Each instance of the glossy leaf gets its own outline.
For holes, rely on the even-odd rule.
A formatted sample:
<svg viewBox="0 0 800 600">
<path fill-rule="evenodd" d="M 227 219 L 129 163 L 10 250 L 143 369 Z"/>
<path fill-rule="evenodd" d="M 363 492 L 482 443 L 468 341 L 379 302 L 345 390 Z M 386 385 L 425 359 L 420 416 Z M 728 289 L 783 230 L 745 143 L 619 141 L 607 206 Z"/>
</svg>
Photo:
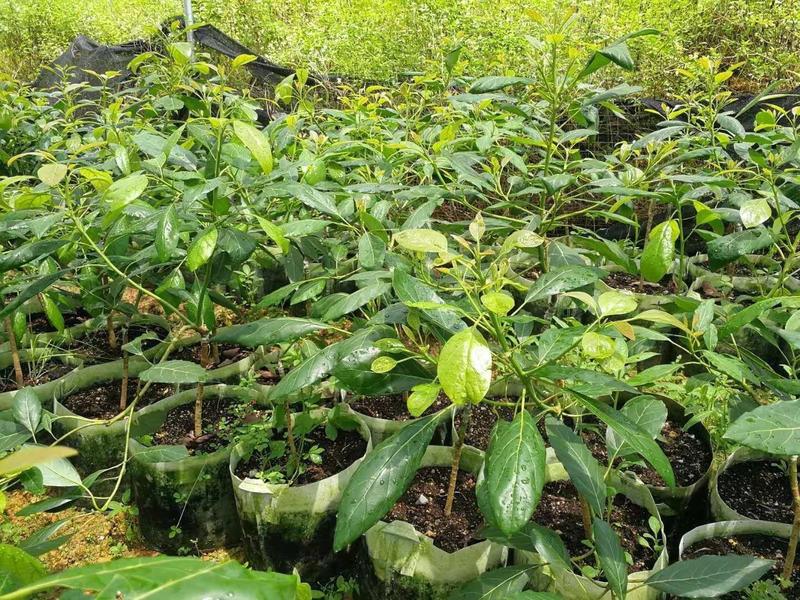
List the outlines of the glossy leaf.
<svg viewBox="0 0 800 600">
<path fill-rule="evenodd" d="M 529 580 L 529 573 L 533 567 L 519 566 L 511 566 L 492 570 L 484 573 L 474 580 L 463 586 L 449 596 L 447 600 L 507 600 L 510 594 L 523 591 Z"/>
<path fill-rule="evenodd" d="M 269 346 L 279 343 L 292 341 L 309 334 L 326 329 L 328 325 L 319 321 L 290 317 L 281 317 L 277 318 L 265 318 L 240 325 L 236 325 L 220 329 L 212 338 L 211 342 L 238 344 L 254 348 L 260 346 Z"/>
<path fill-rule="evenodd" d="M 433 383 L 423 383 L 417 385 L 412 388 L 412 392 L 407 399 L 407 408 L 410 414 L 414 417 L 420 417 L 429 407 L 435 403 L 441 391 L 441 386 Z"/>
<path fill-rule="evenodd" d="M 651 282 L 659 282 L 668 272 L 672 266 L 675 255 L 675 243 L 678 238 L 680 230 L 677 221 L 670 220 L 658 224 L 651 231 L 641 257 L 641 274 L 644 279 Z"/>
<path fill-rule="evenodd" d="M 481 296 L 481 303 L 492 312 L 500 316 L 506 316 L 514 307 L 514 297 L 505 292 L 490 292 Z"/>
<path fill-rule="evenodd" d="M 436 294 L 435 290 L 420 280 L 401 270 L 396 269 L 393 274 L 392 285 L 397 298 L 406 305 L 422 302 L 432 302 L 438 304 L 445 304 L 444 300 Z M 466 325 L 455 311 L 448 309 L 431 310 L 427 309 L 419 309 L 429 321 L 452 333 L 465 329 Z"/>
<path fill-rule="evenodd" d="M 301 583 L 296 575 L 286 575 L 274 572 L 253 571 L 233 561 L 221 562 L 206 561 L 199 558 L 158 556 L 154 557 L 122 559 L 70 569 L 41 579 L 4 597 L 4 600 L 13 600 L 25 598 L 37 593 L 56 588 L 88 590 L 98 593 L 98 598 L 112 599 L 121 597 L 154 600 L 201 600 L 231 597 L 244 600 L 304 600 L 311 597 L 310 587 Z"/>
<path fill-rule="evenodd" d="M 17 392 L 13 400 L 12 413 L 15 421 L 24 426 L 30 433 L 35 434 L 41 420 L 42 414 L 42 405 L 37 395 L 31 388 L 25 387 Z"/>
<path fill-rule="evenodd" d="M 616 533 L 610 525 L 595 516 L 592 526 L 592 531 L 597 555 L 604 574 L 614 595 L 615 599 L 624 600 L 627 592 L 627 576 L 628 570 L 624 551 Z"/>
<path fill-rule="evenodd" d="M 173 257 L 178 246 L 179 240 L 179 226 L 176 211 L 174 205 L 170 205 L 164 212 L 159 221 L 155 237 L 155 246 L 158 257 L 160 261 L 164 262 Z"/>
<path fill-rule="evenodd" d="M 189 247 L 187 254 L 187 266 L 190 271 L 195 271 L 207 263 L 212 256 L 216 247 L 218 239 L 218 230 L 213 225 L 197 236 Z"/>
<path fill-rule="evenodd" d="M 115 181 L 103 192 L 103 199 L 110 204 L 109 210 L 113 212 L 120 210 L 141 196 L 144 192 L 148 185 L 148 178 L 143 174 L 139 173 L 130 175 Z"/>
<path fill-rule="evenodd" d="M 259 164 L 263 174 L 268 175 L 272 172 L 273 166 L 273 159 L 271 147 L 268 138 L 259 130 L 255 127 L 247 123 L 240 121 L 234 121 L 233 128 L 235 134 L 247 148 Z"/>
<path fill-rule="evenodd" d="M 733 261 L 746 254 L 753 253 L 768 247 L 773 244 L 773 239 L 769 230 L 763 227 L 759 227 L 733 233 L 710 241 L 707 246 L 709 261 L 709 266 L 713 269 L 717 269 Z"/>
<path fill-rule="evenodd" d="M 652 396 L 640 396 L 625 403 L 619 412 L 627 417 L 654 439 L 660 434 L 667 418 L 667 407 L 662 401 Z M 621 438 L 611 427 L 606 430 L 606 437 L 609 454 L 623 456 L 631 450 L 629 446 L 625 445 Z"/>
<path fill-rule="evenodd" d="M 73 456 L 78 453 L 75 449 L 63 446 L 40 446 L 31 445 L 23 447 L 0 460 L 0 475 L 5 475 L 20 472 L 32 467 L 51 461 Z"/>
<path fill-rule="evenodd" d="M 393 237 L 395 243 L 407 250 L 416 252 L 431 253 L 446 253 L 448 249 L 446 237 L 440 232 L 429 229 L 407 229 L 395 233 Z"/>
<path fill-rule="evenodd" d="M 733 423 L 725 434 L 726 438 L 748 447 L 771 454 L 789 456 L 800 455 L 800 400 L 777 402 L 764 406 L 760 406 L 742 415 Z"/>
<path fill-rule="evenodd" d="M 0 274 L 22 266 L 36 259 L 44 258 L 60 248 L 67 242 L 64 240 L 42 240 L 22 245 L 9 251 L 0 254 Z"/>
<path fill-rule="evenodd" d="M 618 411 L 611 407 L 573 389 L 571 391 L 583 406 L 618 433 L 622 440 L 631 446 L 633 450 L 648 462 L 661 476 L 669 487 L 675 487 L 675 477 L 670 463 L 659 446 L 644 430 Z"/>
<path fill-rule="evenodd" d="M 558 459 L 567 471 L 573 484 L 580 494 L 587 502 L 596 516 L 604 513 L 607 491 L 604 469 L 594 457 L 578 435 L 574 433 L 571 429 L 553 417 L 547 417 L 546 422 L 548 440 Z"/>
<path fill-rule="evenodd" d="M 47 572 L 43 564 L 36 558 L 20 548 L 7 544 L 0 544 L 0 594 L 6 594 L 18 589 L 31 585 L 45 577 Z"/>
<path fill-rule="evenodd" d="M 697 558 L 675 562 L 664 569 L 656 572 L 649 577 L 646 583 L 660 592 L 674 596 L 690 598 L 707 598 L 716 597 L 745 588 L 762 577 L 772 568 L 774 561 L 739 555 L 715 556 L 708 555 Z"/>
<path fill-rule="evenodd" d="M 546 457 L 545 446 L 532 415 L 527 410 L 521 410 L 512 422 L 498 420 L 493 430 L 486 456 L 485 469 L 487 492 L 496 524 L 505 534 L 509 535 L 517 531 L 529 522 L 541 497 L 546 478 Z"/>
<path fill-rule="evenodd" d="M 366 286 L 346 296 L 341 298 L 328 307 L 322 318 L 327 322 L 335 320 L 347 315 L 364 306 L 370 302 L 381 297 L 391 289 L 391 284 L 387 283 L 381 283 L 374 285 Z"/>
<path fill-rule="evenodd" d="M 525 298 L 525 303 L 531 302 L 547 298 L 553 295 L 583 287 L 595 282 L 603 277 L 606 273 L 599 268 L 577 265 L 570 265 L 548 271 L 540 276 L 529 289 Z"/>
<path fill-rule="evenodd" d="M 481 335 L 473 328 L 462 330 L 451 337 L 442 348 L 438 357 L 437 372 L 440 383 L 444 391 L 454 404 L 478 403 L 484 398 L 490 387 L 492 374 L 492 352 Z"/>
<path fill-rule="evenodd" d="M 207 377 L 207 371 L 201 366 L 193 362 L 182 360 L 169 360 L 156 364 L 140 373 L 139 378 L 143 381 L 180 385 L 201 383 L 205 381 Z"/>
<path fill-rule="evenodd" d="M 358 247 L 358 255 L 359 265 L 363 268 L 369 270 L 378 269 L 382 267 L 384 262 L 386 251 L 386 245 L 382 239 L 371 233 L 368 232 L 363 234 L 359 240 Z"/>
<path fill-rule="evenodd" d="M 344 491 L 338 511 L 334 540 L 334 550 L 338 552 L 356 540 L 386 514 L 409 486 L 438 425 L 441 415 L 437 414 L 412 422 L 374 448 L 364 459 L 353 475 Z"/>
</svg>

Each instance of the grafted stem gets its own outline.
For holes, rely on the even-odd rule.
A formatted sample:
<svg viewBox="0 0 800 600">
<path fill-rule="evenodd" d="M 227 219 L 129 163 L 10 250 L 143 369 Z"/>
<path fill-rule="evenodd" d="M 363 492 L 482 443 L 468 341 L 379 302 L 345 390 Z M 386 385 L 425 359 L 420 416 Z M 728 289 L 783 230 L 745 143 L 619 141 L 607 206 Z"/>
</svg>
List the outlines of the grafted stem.
<svg viewBox="0 0 800 600">
<path fill-rule="evenodd" d="M 782 575 L 782 579 L 786 587 L 791 586 L 791 577 L 795 561 L 798 539 L 800 536 L 800 488 L 798 484 L 798 456 L 793 456 L 790 461 L 789 470 L 790 485 L 793 501 L 794 516 L 792 529 L 783 570 Z"/>
<path fill-rule="evenodd" d="M 472 404 L 467 404 L 464 408 L 461 417 L 461 422 L 459 426 L 454 444 L 449 485 L 444 511 L 446 517 L 451 516 L 460 465 L 460 461 L 466 434 L 471 418 L 472 408 Z"/>
<path fill-rule="evenodd" d="M 129 356 L 124 347 L 128 342 L 128 331 L 126 327 L 122 332 L 123 340 L 123 360 L 122 377 L 120 395 L 120 403 L 119 407 L 122 412 L 127 406 L 128 391 L 129 371 Z"/>
<path fill-rule="evenodd" d="M 21 389 L 24 385 L 24 375 L 22 369 L 16 338 L 13 328 L 12 322 L 10 317 L 5 317 L 5 327 L 9 342 L 9 346 L 12 356 L 13 365 L 17 387 Z"/>
<path fill-rule="evenodd" d="M 197 394 L 195 402 L 194 421 L 194 435 L 196 439 L 202 435 L 202 421 L 204 390 L 204 385 L 202 382 L 197 385 Z M 203 333 L 200 344 L 200 363 L 203 368 L 207 370 L 209 363 L 209 342 L 208 333 Z"/>
</svg>

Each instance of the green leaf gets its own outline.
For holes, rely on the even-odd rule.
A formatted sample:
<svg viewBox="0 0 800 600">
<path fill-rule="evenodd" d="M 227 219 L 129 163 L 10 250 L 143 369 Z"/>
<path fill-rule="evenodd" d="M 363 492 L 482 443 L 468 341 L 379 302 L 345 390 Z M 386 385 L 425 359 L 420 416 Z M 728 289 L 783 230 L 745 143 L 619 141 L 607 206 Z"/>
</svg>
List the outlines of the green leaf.
<svg viewBox="0 0 800 600">
<path fill-rule="evenodd" d="M 578 435 L 560 421 L 552 417 L 546 417 L 546 428 L 549 442 L 555 452 L 557 457 L 568 473 L 571 481 L 579 493 L 587 502 L 595 515 L 602 515 L 604 511 L 607 493 L 607 489 L 604 479 L 604 470 L 600 464 L 594 457 Z"/>
<path fill-rule="evenodd" d="M 19 293 L 11 302 L 7 302 L 0 312 L 0 319 L 3 319 L 14 312 L 26 302 L 38 294 L 40 294 L 60 279 L 67 271 L 59 271 L 56 273 L 52 273 L 39 278 Z"/>
<path fill-rule="evenodd" d="M 189 247 L 187 254 L 187 266 L 190 271 L 194 272 L 209 261 L 213 254 L 217 244 L 218 238 L 218 230 L 213 225 L 197 236 Z"/>
<path fill-rule="evenodd" d="M 773 239 L 769 230 L 763 227 L 737 232 L 714 239 L 707 244 L 709 260 L 709 266 L 713 269 L 717 269 L 737 259 L 742 256 L 768 247 L 773 244 Z"/>
<path fill-rule="evenodd" d="M 627 314 L 636 310 L 638 306 L 636 297 L 631 294 L 624 293 L 616 291 L 609 291 L 601 294 L 597 301 L 600 311 L 600 316 L 604 317 Z"/>
<path fill-rule="evenodd" d="M 346 296 L 341 298 L 328 307 L 322 318 L 325 321 L 333 321 L 362 307 L 370 302 L 379 298 L 391 290 L 391 284 L 387 283 L 382 283 L 374 285 L 366 286 Z"/>
<path fill-rule="evenodd" d="M 393 237 L 394 242 L 403 248 L 410 251 L 428 253 L 447 253 L 448 250 L 446 237 L 440 232 L 429 229 L 406 229 L 395 233 Z"/>
<path fill-rule="evenodd" d="M 659 446 L 644 430 L 618 411 L 611 407 L 571 388 L 569 391 L 577 397 L 581 404 L 619 434 L 623 441 L 630 445 L 634 451 L 647 461 L 661 476 L 669 487 L 675 487 L 675 477 L 670 463 Z"/>
<path fill-rule="evenodd" d="M 645 583 L 661 592 L 673 596 L 691 598 L 707 598 L 716 597 L 745 588 L 765 575 L 775 565 L 773 561 L 738 555 L 716 556 L 707 555 L 697 558 L 675 562 L 662 570 L 653 573 Z"/>
<path fill-rule="evenodd" d="M 30 388 L 25 387 L 17 392 L 13 400 L 12 413 L 15 421 L 24 426 L 30 433 L 35 434 L 41 420 L 42 412 L 42 405 L 36 393 Z"/>
<path fill-rule="evenodd" d="M 474 81 L 468 91 L 472 94 L 480 94 L 493 92 L 515 85 L 522 84 L 526 85 L 535 82 L 532 79 L 523 77 L 503 76 L 484 76 Z"/>
<path fill-rule="evenodd" d="M 731 426 L 725 434 L 726 438 L 748 447 L 767 453 L 788 456 L 800 455 L 800 400 L 778 402 L 764 406 L 760 406 L 740 416 Z"/>
<path fill-rule="evenodd" d="M 628 379 L 629 384 L 637 387 L 650 384 L 660 380 L 670 375 L 680 369 L 682 365 L 678 364 L 660 364 L 646 369 L 640 372 Z"/>
<path fill-rule="evenodd" d="M 445 301 L 436 294 L 435 290 L 420 280 L 399 269 L 395 269 L 392 280 L 393 289 L 399 300 L 407 305 L 422 302 L 431 302 L 444 305 Z M 420 309 L 425 318 L 449 332 L 454 333 L 466 328 L 466 324 L 461 319 L 455 311 L 449 309 L 435 310 Z"/>
<path fill-rule="evenodd" d="M 518 566 L 511 566 L 492 570 L 484 573 L 474 580 L 466 584 L 449 596 L 447 600 L 507 600 L 510 594 L 523 591 L 529 580 L 528 574 L 534 567 Z"/>
<path fill-rule="evenodd" d="M 179 240 L 179 225 L 176 211 L 174 205 L 170 205 L 164 212 L 159 220 L 158 226 L 155 233 L 155 246 L 158 257 L 160 261 L 165 262 L 173 257 L 178 246 Z"/>
<path fill-rule="evenodd" d="M 272 401 L 282 399 L 320 381 L 332 371 L 338 362 L 340 347 L 336 344 L 332 344 L 305 360 L 301 364 L 289 371 L 272 390 L 269 397 Z"/>
<path fill-rule="evenodd" d="M 59 308 L 49 295 L 45 294 L 40 294 L 39 296 L 45 315 L 50 323 L 59 333 L 63 333 L 65 326 L 64 318 Z"/>
<path fill-rule="evenodd" d="M 4 597 L 4 600 L 19 600 L 49 589 L 63 588 L 100 593 L 97 597 L 108 599 L 118 597 L 154 600 L 198 600 L 231 597 L 241 600 L 304 600 L 311 597 L 311 589 L 305 584 L 301 584 L 298 576 L 251 570 L 233 561 L 216 563 L 198 558 L 160 556 L 156 557 L 121 559 L 67 570 L 41 579 Z"/>
<path fill-rule="evenodd" d="M 492 312 L 500 316 L 506 316 L 514 307 L 514 298 L 506 292 L 498 291 L 496 292 L 490 292 L 481 296 L 481 303 Z"/>
<path fill-rule="evenodd" d="M 382 239 L 371 233 L 368 232 L 363 234 L 359 240 L 358 247 L 358 258 L 359 264 L 363 269 L 370 270 L 378 269 L 382 267 L 384 262 L 386 251 L 386 245 Z"/>
<path fill-rule="evenodd" d="M 255 127 L 247 123 L 240 121 L 234 121 L 233 125 L 234 133 L 250 152 L 260 165 L 262 171 L 265 175 L 269 175 L 273 169 L 273 157 L 270 144 L 268 138 L 259 130 Z"/>
<path fill-rule="evenodd" d="M 55 187 L 65 178 L 68 172 L 68 166 L 63 164 L 55 163 L 49 163 L 40 167 L 37 171 L 37 175 L 41 181 L 50 187 Z"/>
<path fill-rule="evenodd" d="M 120 210 L 141 196 L 147 187 L 148 181 L 146 175 L 139 173 L 130 175 L 115 181 L 104 191 L 102 196 L 104 200 L 110 204 L 109 211 L 115 212 Z"/>
<path fill-rule="evenodd" d="M 741 221 L 744 227 L 749 229 L 757 226 L 768 220 L 772 214 L 771 208 L 768 202 L 763 198 L 758 198 L 748 201 L 742 204 L 739 211 Z"/>
<path fill-rule="evenodd" d="M 519 531 L 510 536 L 506 536 L 499 531 L 489 527 L 483 532 L 486 538 L 515 549 L 538 553 L 546 563 L 567 570 L 572 570 L 569 553 L 563 541 L 554 531 L 530 521 Z"/>
<path fill-rule="evenodd" d="M 299 200 L 304 204 L 322 213 L 342 218 L 330 195 L 320 191 L 305 183 L 292 182 L 285 186 L 291 195 Z"/>
<path fill-rule="evenodd" d="M 267 235 L 277 246 L 283 254 L 287 254 L 289 251 L 289 242 L 284 235 L 282 229 L 270 221 L 256 214 L 256 218 L 264 231 Z M 323 229 L 330 222 L 324 221 Z"/>
<path fill-rule="evenodd" d="M 34 467 L 41 473 L 43 485 L 47 487 L 63 487 L 70 488 L 80 486 L 82 482 L 81 478 L 77 471 L 70 461 L 64 457 L 55 457 L 39 463 Z"/>
<path fill-rule="evenodd" d="M 651 231 L 641 257 L 641 274 L 644 279 L 651 282 L 658 282 L 665 276 L 672 266 L 675 255 L 675 243 L 678 238 L 680 231 L 678 223 L 672 219 L 656 225 Z"/>
<path fill-rule="evenodd" d="M 162 383 L 177 385 L 202 383 L 207 379 L 207 371 L 201 366 L 193 362 L 182 360 L 168 360 L 157 364 L 140 373 L 139 377 L 142 381 Z"/>
<path fill-rule="evenodd" d="M 380 374 L 389 372 L 393 370 L 398 363 L 394 358 L 386 356 L 380 356 L 373 361 L 371 365 L 371 369 L 374 373 L 378 373 Z"/>
<path fill-rule="evenodd" d="M 570 265 L 553 269 L 541 275 L 530 288 L 525 299 L 525 303 L 536 301 L 567 291 L 573 290 L 593 283 L 605 276 L 606 272 L 597 268 L 578 265 Z"/>
<path fill-rule="evenodd" d="M 240 325 L 236 325 L 220 329 L 212 338 L 211 342 L 238 344 L 253 348 L 260 346 L 269 346 L 280 343 L 293 341 L 308 334 L 327 329 L 328 325 L 319 321 L 290 317 L 282 317 L 278 318 L 266 318 Z"/>
<path fill-rule="evenodd" d="M 484 398 L 490 387 L 492 374 L 492 352 L 479 332 L 472 328 L 461 331 L 452 336 L 441 349 L 438 359 L 437 370 L 438 377 L 444 391 L 453 403 L 457 405 L 468 403 L 478 403 Z"/>
<path fill-rule="evenodd" d="M 620 412 L 628 418 L 654 439 L 660 434 L 666 421 L 668 412 L 665 404 L 660 400 L 652 396 L 641 396 L 630 400 L 623 405 Z M 616 454 L 623 457 L 631 451 L 630 447 L 625 445 L 621 438 L 612 428 L 608 428 L 606 432 L 608 451 L 610 455 Z M 673 366 L 671 365 L 657 365 L 661 366 Z"/>
<path fill-rule="evenodd" d="M 628 570 L 624 552 L 621 546 L 618 536 L 610 525 L 595 516 L 592 527 L 595 547 L 604 574 L 614 595 L 615 599 L 624 600 L 627 592 L 627 576 Z"/>
<path fill-rule="evenodd" d="M 426 383 L 417 385 L 412 388 L 412 392 L 407 399 L 407 407 L 410 414 L 415 418 L 421 416 L 437 399 L 441 390 L 441 386 L 433 383 Z"/>
<path fill-rule="evenodd" d="M 334 551 L 338 552 L 356 540 L 387 513 L 410 485 L 442 416 L 437 414 L 414 421 L 405 426 L 398 432 L 382 442 L 366 456 L 353 475 L 344 491 L 338 511 L 334 540 Z"/>
<path fill-rule="evenodd" d="M 8 544 L 0 544 L 0 594 L 6 594 L 32 584 L 46 576 L 46 570 L 43 564 L 33 556 L 23 550 Z"/>
<path fill-rule="evenodd" d="M 581 338 L 581 349 L 587 356 L 596 360 L 604 360 L 611 357 L 616 352 L 616 346 L 614 340 L 608 336 L 591 331 L 587 331 Z"/>
<path fill-rule="evenodd" d="M 544 442 L 537 429 L 535 421 L 528 411 L 522 409 L 512 422 L 498 420 L 492 433 L 486 456 L 486 489 L 497 526 L 507 535 L 516 532 L 529 522 L 541 497 L 546 478 L 546 455 Z"/>
<path fill-rule="evenodd" d="M 0 460 L 0 475 L 5 475 L 20 472 L 32 467 L 42 464 L 46 462 L 76 455 L 77 451 L 72 448 L 61 446 L 44 446 L 26 445 Z"/>
<path fill-rule="evenodd" d="M 22 245 L 6 252 L 0 254 L 0 274 L 22 266 L 33 260 L 46 257 L 66 244 L 66 240 L 43 240 Z"/>
</svg>

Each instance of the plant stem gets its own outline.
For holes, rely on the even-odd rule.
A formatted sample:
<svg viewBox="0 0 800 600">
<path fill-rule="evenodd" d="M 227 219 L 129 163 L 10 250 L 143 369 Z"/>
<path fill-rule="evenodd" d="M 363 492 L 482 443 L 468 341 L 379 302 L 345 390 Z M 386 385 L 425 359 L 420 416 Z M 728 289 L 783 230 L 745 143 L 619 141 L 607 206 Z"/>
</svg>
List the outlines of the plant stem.
<svg viewBox="0 0 800 600">
<path fill-rule="evenodd" d="M 202 417 L 203 409 L 204 385 L 201 381 L 197 388 L 197 394 L 195 403 L 194 420 L 194 435 L 196 439 L 202 435 Z M 203 333 L 200 344 L 200 363 L 203 369 L 207 369 L 209 362 L 209 339 L 207 333 Z"/>
<path fill-rule="evenodd" d="M 791 577 L 794 565 L 798 541 L 798 537 L 800 537 L 800 488 L 798 485 L 798 456 L 793 456 L 790 461 L 790 471 L 789 476 L 792 495 L 793 499 L 794 517 L 790 540 L 787 550 L 785 562 L 782 574 L 782 579 L 786 587 L 791 586 Z"/>
<path fill-rule="evenodd" d="M 24 385 L 24 378 L 15 335 L 12 323 L 10 316 L 5 319 L 5 328 L 9 341 L 9 345 L 12 356 L 13 365 L 17 387 L 21 389 Z"/>
<path fill-rule="evenodd" d="M 108 335 L 108 340 L 109 346 L 112 350 L 116 350 L 118 345 L 117 343 L 117 339 L 114 327 L 113 314 L 114 313 L 110 312 L 106 319 L 106 323 Z"/>
<path fill-rule="evenodd" d="M 584 528 L 585 539 L 590 540 L 592 539 L 592 522 L 591 511 L 588 503 L 583 496 L 579 496 L 580 499 L 583 529 Z"/>
<path fill-rule="evenodd" d="M 284 410 L 286 422 L 287 438 L 287 442 L 290 454 L 289 465 L 290 475 L 293 475 L 296 470 L 299 466 L 299 457 L 295 441 L 293 429 L 293 421 L 291 411 L 291 405 L 287 398 L 284 403 Z"/>
<path fill-rule="evenodd" d="M 122 377 L 120 395 L 120 406 L 119 404 L 120 411 L 124 411 L 127 405 L 129 373 L 129 357 L 127 351 L 123 349 L 123 356 Z M 122 333 L 123 339 L 123 347 L 128 341 L 128 333 L 127 328 L 124 328 Z"/>
<path fill-rule="evenodd" d="M 444 511 L 446 517 L 451 516 L 454 499 L 458 473 L 459 472 L 461 456 L 463 448 L 465 436 L 468 429 L 471 417 L 472 408 L 472 404 L 467 404 L 464 408 L 461 417 L 461 422 L 458 429 L 456 439 L 454 442 L 452 464 L 447 496 Z"/>
</svg>

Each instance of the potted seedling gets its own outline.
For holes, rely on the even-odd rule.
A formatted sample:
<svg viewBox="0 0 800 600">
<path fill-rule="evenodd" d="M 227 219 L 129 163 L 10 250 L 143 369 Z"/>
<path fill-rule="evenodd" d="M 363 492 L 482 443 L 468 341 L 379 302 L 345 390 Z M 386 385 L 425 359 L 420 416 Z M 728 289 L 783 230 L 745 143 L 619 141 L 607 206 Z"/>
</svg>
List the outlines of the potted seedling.
<svg viewBox="0 0 800 600">
<path fill-rule="evenodd" d="M 725 437 L 748 448 L 770 455 L 784 457 L 788 463 L 788 476 L 792 502 L 793 520 L 790 530 L 789 539 L 781 575 L 781 580 L 784 587 L 791 587 L 798 540 L 800 536 L 800 490 L 798 486 L 798 469 L 797 464 L 800 453 L 800 400 L 779 402 L 758 407 L 739 417 L 726 432 Z"/>
</svg>

